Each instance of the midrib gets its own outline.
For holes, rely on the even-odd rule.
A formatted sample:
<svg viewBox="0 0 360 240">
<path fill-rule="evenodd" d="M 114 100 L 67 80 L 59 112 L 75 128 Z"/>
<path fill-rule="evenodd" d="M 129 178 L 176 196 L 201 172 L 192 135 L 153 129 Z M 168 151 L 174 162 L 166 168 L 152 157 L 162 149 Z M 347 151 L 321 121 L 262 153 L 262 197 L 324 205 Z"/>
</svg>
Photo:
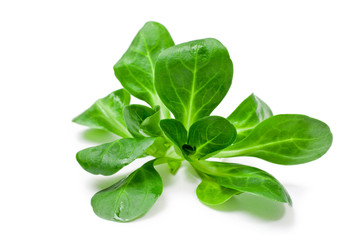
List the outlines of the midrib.
<svg viewBox="0 0 360 240">
<path fill-rule="evenodd" d="M 239 134 L 243 132 L 245 132 L 249 130 L 254 129 L 254 127 L 249 127 L 247 128 L 240 128 L 236 129 L 238 135 Z"/>
<path fill-rule="evenodd" d="M 146 57 L 149 63 L 150 63 L 152 77 L 152 81 L 154 84 L 155 76 L 155 71 L 154 64 L 152 60 L 150 55 L 150 51 L 147 44 L 146 39 L 140 31 L 140 35 L 142 40 L 143 41 L 146 52 Z M 150 92 L 150 94 L 152 95 L 152 99 L 154 105 L 155 103 L 154 96 L 156 95 L 155 92 L 151 91 L 147 88 Z"/>
<path fill-rule="evenodd" d="M 219 153 L 219 157 L 231 156 L 240 155 L 249 150 L 258 149 L 264 147 L 273 145 L 287 142 L 291 142 L 295 140 L 308 141 L 314 139 L 305 139 L 293 138 L 292 138 L 284 140 L 271 142 L 264 144 L 253 146 L 252 147 L 244 148 L 236 150 L 225 150 Z M 236 144 L 230 147 L 236 147 Z"/>
<path fill-rule="evenodd" d="M 192 86 L 190 98 L 188 109 L 188 115 L 186 125 L 186 129 L 189 130 L 191 122 L 192 112 L 192 108 L 194 96 L 195 83 L 196 79 L 197 66 L 198 50 L 198 44 L 196 48 L 195 59 L 194 68 Z"/>
<path fill-rule="evenodd" d="M 102 102 L 98 102 L 97 107 L 98 105 L 99 110 L 107 117 L 109 122 L 116 126 L 120 131 L 120 132 L 124 134 L 125 136 L 122 137 L 131 137 L 130 133 L 128 131 L 122 124 L 122 123 L 117 120 L 116 121 L 116 116 L 114 116 L 110 113 L 106 111 L 106 109 L 103 104 Z"/>
</svg>

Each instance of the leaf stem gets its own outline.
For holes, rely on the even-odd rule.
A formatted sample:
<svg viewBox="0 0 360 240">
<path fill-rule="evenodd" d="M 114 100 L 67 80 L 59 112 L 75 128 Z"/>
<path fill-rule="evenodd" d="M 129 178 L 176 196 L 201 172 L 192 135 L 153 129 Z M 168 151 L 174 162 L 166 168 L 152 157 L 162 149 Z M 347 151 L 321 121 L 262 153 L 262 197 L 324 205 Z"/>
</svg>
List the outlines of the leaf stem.
<svg viewBox="0 0 360 240">
<path fill-rule="evenodd" d="M 162 102 L 157 95 L 154 98 L 154 106 L 157 105 L 159 105 L 160 109 L 160 119 L 166 119 L 171 118 L 170 112 Z"/>
</svg>

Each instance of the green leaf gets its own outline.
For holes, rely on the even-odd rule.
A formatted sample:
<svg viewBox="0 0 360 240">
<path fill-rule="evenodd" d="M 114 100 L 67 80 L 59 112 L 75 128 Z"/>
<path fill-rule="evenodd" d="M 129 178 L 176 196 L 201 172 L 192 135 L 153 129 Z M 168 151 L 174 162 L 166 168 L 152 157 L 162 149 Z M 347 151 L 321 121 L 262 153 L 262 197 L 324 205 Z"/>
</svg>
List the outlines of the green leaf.
<svg viewBox="0 0 360 240">
<path fill-rule="evenodd" d="M 155 170 L 153 165 L 154 161 L 149 161 L 142 166 L 127 177 L 123 179 L 111 186 L 95 194 L 91 200 L 91 204 L 95 213 L 100 217 L 109 220 L 119 222 L 128 222 L 136 219 L 142 216 L 151 208 L 162 193 L 163 185 L 161 178 L 157 171 Z"/>
<path fill-rule="evenodd" d="M 167 29 L 161 24 L 154 22 L 147 22 L 137 34 L 128 49 L 119 61 L 115 64 L 114 69 L 116 76 L 124 87 L 126 89 L 134 96 L 147 102 L 150 106 L 155 107 L 155 105 L 162 105 L 156 94 L 154 86 L 154 73 L 155 63 L 157 60 L 159 54 L 165 49 L 175 45 Z"/>
<path fill-rule="evenodd" d="M 195 150 L 194 153 L 190 153 L 190 158 L 201 159 L 208 158 L 209 154 L 213 154 L 222 149 L 226 148 L 232 144 L 236 137 L 236 129 L 229 121 L 222 117 L 216 116 L 210 116 L 202 119 L 196 122 L 190 127 L 188 140 L 188 144 Z"/>
<path fill-rule="evenodd" d="M 189 129 L 192 124 L 199 119 L 209 115 L 223 99 L 230 88 L 233 72 L 233 66 L 227 50 L 217 39 L 203 39 L 180 44 L 167 49 L 161 53 L 156 64 L 155 71 L 155 86 L 158 94 L 162 101 L 170 111 L 174 114 L 175 118 L 183 123 L 186 129 Z"/>
<path fill-rule="evenodd" d="M 125 138 L 131 136 L 126 127 L 123 114 L 123 110 L 130 102 L 130 95 L 124 88 L 119 90 L 115 91 L 103 98 L 98 100 L 88 109 L 78 116 L 73 119 L 73 122 L 93 128 L 97 128 L 111 132 Z"/>
<path fill-rule="evenodd" d="M 159 108 L 154 114 L 148 117 L 140 124 L 140 128 L 139 131 L 142 135 L 152 137 L 158 137 L 160 136 L 165 137 L 160 127 L 160 122 L 161 116 Z"/>
<path fill-rule="evenodd" d="M 289 195 L 283 186 L 272 176 L 268 173 L 262 170 L 256 168 L 238 164 L 232 163 L 217 162 L 207 161 L 198 161 L 192 162 L 192 166 L 193 166 L 199 171 L 209 175 L 216 179 L 217 183 L 222 186 L 228 188 L 243 192 L 251 193 L 260 196 L 265 197 L 277 201 L 287 203 L 290 205 L 292 204 L 291 199 Z"/>
<path fill-rule="evenodd" d="M 167 153 L 170 147 L 170 143 L 166 141 L 163 137 L 156 137 L 154 142 L 146 151 L 147 154 L 155 157 L 158 158 L 166 156 Z"/>
<path fill-rule="evenodd" d="M 204 174 L 201 174 L 202 181 L 198 186 L 196 190 L 196 194 L 199 200 L 204 203 L 210 205 L 218 205 L 223 203 L 230 199 L 233 195 L 240 194 L 241 192 L 233 189 L 227 188 L 222 186 L 217 183 L 216 179 L 213 178 Z"/>
<path fill-rule="evenodd" d="M 125 138 L 93 147 L 87 148 L 81 151 L 76 154 L 76 158 L 80 165 L 87 171 L 93 174 L 111 175 L 117 172 L 122 168 L 138 158 L 144 156 L 147 150 L 154 142 L 156 138 L 145 138 L 139 139 L 129 138 Z"/>
<path fill-rule="evenodd" d="M 249 136 L 242 141 L 234 144 L 228 148 L 219 153 L 216 157 L 254 156 L 273 163 L 289 165 L 305 163 L 319 158 L 326 153 L 332 143 L 332 134 L 328 126 L 322 122 L 304 115 L 286 114 L 282 114 L 271 117 L 263 121 L 253 129 Z"/>
<path fill-rule="evenodd" d="M 182 162 L 177 159 L 171 159 L 169 158 L 167 162 L 169 169 L 170 173 L 174 175 L 176 174 L 178 170 L 181 166 L 181 164 Z"/>
<path fill-rule="evenodd" d="M 180 167 L 183 159 L 167 157 L 160 157 L 162 158 L 157 158 L 155 165 L 162 164 L 166 163 L 167 164 L 169 168 L 169 172 L 173 175 L 175 175 Z"/>
<path fill-rule="evenodd" d="M 184 156 L 187 156 L 184 152 L 183 147 L 187 142 L 187 131 L 181 122 L 177 120 L 173 119 L 164 119 L 160 121 L 160 126 L 162 130 L 168 139 L 181 151 Z"/>
<path fill-rule="evenodd" d="M 259 98 L 253 94 L 252 94 L 242 102 L 230 115 L 227 119 L 234 125 L 237 131 L 237 138 L 234 142 L 238 142 L 248 136 L 254 127 L 264 120 L 274 115 L 268 105 Z"/>
<path fill-rule="evenodd" d="M 141 138 L 145 136 L 140 133 L 140 126 L 143 121 L 147 118 L 155 113 L 156 112 L 152 109 L 148 107 L 141 105 L 136 104 L 132 104 L 125 107 L 123 112 L 126 125 L 130 133 L 135 137 Z"/>
</svg>

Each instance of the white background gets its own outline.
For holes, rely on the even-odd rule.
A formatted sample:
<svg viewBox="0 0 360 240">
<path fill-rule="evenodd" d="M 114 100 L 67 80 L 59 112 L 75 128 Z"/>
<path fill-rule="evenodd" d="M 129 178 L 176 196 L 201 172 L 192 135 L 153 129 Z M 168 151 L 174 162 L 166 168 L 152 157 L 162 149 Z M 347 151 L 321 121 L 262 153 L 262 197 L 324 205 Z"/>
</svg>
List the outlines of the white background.
<svg viewBox="0 0 360 240">
<path fill-rule="evenodd" d="M 1 239 L 222 239 L 341 239 L 359 239 L 360 199 L 359 195 L 360 139 L 359 123 L 360 39 L 360 2 L 343 0 L 261 1 L 186 1 L 0 1 L 0 62 L 1 150 L 0 197 Z M 75 160 L 75 153 L 83 148 L 111 140 L 115 137 L 100 132 L 101 140 L 94 139 L 95 133 L 70 121 L 98 99 L 121 87 L 113 73 L 112 67 L 125 51 L 138 30 L 149 20 L 158 21 L 167 27 L 176 43 L 209 37 L 218 38 L 228 49 L 234 64 L 234 76 L 231 90 L 213 114 L 226 116 L 244 99 L 253 92 L 267 103 L 275 113 L 299 113 L 320 119 L 329 125 L 334 135 L 333 147 L 321 159 L 304 165 L 282 166 L 251 158 L 237 158 L 232 161 L 262 168 L 276 177 L 288 190 L 294 202 L 293 208 L 250 195 L 241 195 L 216 208 L 205 207 L 196 199 L 195 190 L 199 180 L 186 164 L 175 177 L 166 173 L 166 168 L 159 168 L 165 185 L 163 194 L 153 208 L 141 219 L 125 224 L 107 221 L 99 218 L 91 211 L 90 200 L 95 192 L 129 173 L 146 160 L 140 160 L 112 177 L 93 176 L 82 169 Z"/>
</svg>

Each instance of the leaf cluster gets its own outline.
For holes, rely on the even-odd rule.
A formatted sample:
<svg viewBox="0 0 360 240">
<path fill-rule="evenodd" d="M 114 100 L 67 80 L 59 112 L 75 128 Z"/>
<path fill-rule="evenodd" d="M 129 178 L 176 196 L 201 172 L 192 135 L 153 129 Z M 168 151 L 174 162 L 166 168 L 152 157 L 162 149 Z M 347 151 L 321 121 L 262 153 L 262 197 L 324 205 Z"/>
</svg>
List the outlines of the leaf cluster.
<svg viewBox="0 0 360 240">
<path fill-rule="evenodd" d="M 205 204 L 214 205 L 223 203 L 233 196 L 246 192 L 291 205 L 291 198 L 282 184 L 270 174 L 260 169 L 235 163 L 206 160 L 210 158 L 226 158 L 242 156 L 256 157 L 273 163 L 285 165 L 301 164 L 317 159 L 327 152 L 332 142 L 332 135 L 328 126 L 322 122 L 304 115 L 292 114 L 274 115 L 266 103 L 252 93 L 227 117 L 210 115 L 226 95 L 231 85 L 233 73 L 233 65 L 227 50 L 218 40 L 210 38 L 192 41 L 176 45 L 165 27 L 157 22 L 148 22 L 139 31 L 128 49 L 114 67 L 115 74 L 124 88 L 113 92 L 104 98 L 98 100 L 88 109 L 74 119 L 75 123 L 112 132 L 120 137 L 118 140 L 82 150 L 75 155 L 82 168 L 91 173 L 108 176 L 116 173 L 124 167 L 139 158 L 150 156 L 154 158 L 115 184 L 95 194 L 91 201 L 94 212 L 100 217 L 113 221 L 127 222 L 143 216 L 154 204 L 162 193 L 163 185 L 161 177 L 154 166 L 161 164 L 168 164 L 170 173 L 175 174 L 183 161 L 187 161 L 195 170 L 202 179 L 196 190 L 197 197 Z M 130 104 L 131 95 L 147 103 L 149 105 Z"/>
</svg>

